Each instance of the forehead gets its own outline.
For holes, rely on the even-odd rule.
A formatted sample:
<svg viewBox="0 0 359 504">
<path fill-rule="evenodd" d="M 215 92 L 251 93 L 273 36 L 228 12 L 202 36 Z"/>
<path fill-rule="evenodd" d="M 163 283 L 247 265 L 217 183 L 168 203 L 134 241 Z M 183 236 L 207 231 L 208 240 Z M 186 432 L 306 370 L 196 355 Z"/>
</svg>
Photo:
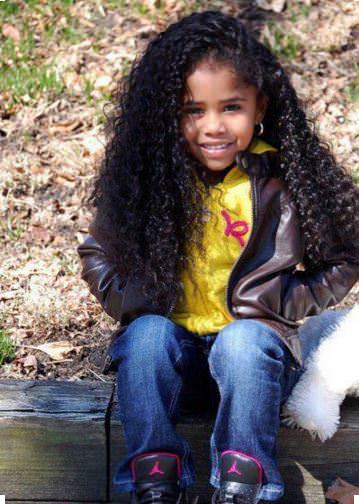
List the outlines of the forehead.
<svg viewBox="0 0 359 504">
<path fill-rule="evenodd" d="M 213 96 L 213 97 L 218 95 L 232 93 L 235 91 L 239 91 L 242 93 L 246 93 L 255 87 L 248 85 L 237 73 L 233 67 L 228 64 L 204 61 L 206 62 L 199 63 L 191 73 L 187 76 L 186 83 L 186 98 L 191 98 L 195 100 L 200 100 L 200 97 Z"/>
</svg>

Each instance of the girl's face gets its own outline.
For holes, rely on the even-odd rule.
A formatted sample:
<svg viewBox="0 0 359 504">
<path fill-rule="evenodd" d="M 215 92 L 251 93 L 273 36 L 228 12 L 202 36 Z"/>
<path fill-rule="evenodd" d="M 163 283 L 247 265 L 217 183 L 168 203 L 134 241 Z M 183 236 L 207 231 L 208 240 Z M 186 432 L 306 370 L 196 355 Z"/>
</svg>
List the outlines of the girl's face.
<svg viewBox="0 0 359 504">
<path fill-rule="evenodd" d="M 231 66 L 206 61 L 199 64 L 186 80 L 186 87 L 187 91 L 184 97 L 182 109 L 183 116 L 181 127 L 189 149 L 194 156 L 206 167 L 212 171 L 221 171 L 228 167 L 235 159 L 237 152 L 245 150 L 250 144 L 256 124 L 263 120 L 267 101 L 264 96 L 258 97 L 256 88 L 241 81 Z"/>
</svg>

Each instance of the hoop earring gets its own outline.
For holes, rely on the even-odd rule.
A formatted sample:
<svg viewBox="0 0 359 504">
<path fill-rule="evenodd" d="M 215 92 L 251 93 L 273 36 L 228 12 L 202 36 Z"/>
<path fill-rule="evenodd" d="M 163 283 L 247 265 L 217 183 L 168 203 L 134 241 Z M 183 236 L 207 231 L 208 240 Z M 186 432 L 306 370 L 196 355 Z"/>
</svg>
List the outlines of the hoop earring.
<svg viewBox="0 0 359 504">
<path fill-rule="evenodd" d="M 259 126 L 260 129 L 258 133 L 257 132 L 257 136 L 261 136 L 263 134 L 264 128 L 263 123 L 261 122 L 255 125 L 258 126 Z"/>
</svg>

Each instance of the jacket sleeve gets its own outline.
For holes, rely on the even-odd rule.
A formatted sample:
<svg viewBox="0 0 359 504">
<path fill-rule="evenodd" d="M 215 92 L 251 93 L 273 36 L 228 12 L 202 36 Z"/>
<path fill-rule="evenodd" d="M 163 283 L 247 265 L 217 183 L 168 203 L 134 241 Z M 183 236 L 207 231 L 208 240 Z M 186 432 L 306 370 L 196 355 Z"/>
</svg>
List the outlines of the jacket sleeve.
<svg viewBox="0 0 359 504">
<path fill-rule="evenodd" d="M 335 305 L 342 301 L 349 292 L 359 278 L 359 268 L 358 259 L 343 256 L 334 260 L 322 269 L 316 272 L 296 271 L 291 274 L 282 274 L 281 281 L 281 298 L 282 316 L 287 319 L 296 321 L 302 319 L 307 316 L 317 315 L 325 309 Z"/>
<path fill-rule="evenodd" d="M 340 303 L 359 279 L 359 247 L 355 247 L 349 251 L 332 246 L 332 250 L 328 255 L 323 266 L 319 269 L 314 271 L 302 271 L 296 269 L 290 273 L 286 272 L 282 272 L 280 289 L 281 295 L 281 304 L 282 316 L 289 320 L 295 321 L 303 319 L 305 317 L 320 314 L 323 310 Z M 302 233 L 298 224 L 293 222 L 296 233 L 300 235 L 297 240 L 303 241 Z M 294 220 L 298 218 L 293 204 L 288 197 L 287 204 L 292 207 L 292 213 Z"/>
<path fill-rule="evenodd" d="M 82 268 L 81 277 L 88 283 L 90 291 L 98 300 L 106 313 L 116 320 L 120 322 L 126 282 L 121 278 L 114 264 L 109 260 L 100 244 L 89 234 L 77 250 L 81 260 Z"/>
<path fill-rule="evenodd" d="M 303 262 L 304 249 L 303 234 L 300 228 L 297 213 L 294 205 L 285 194 L 281 204 L 281 218 L 276 231 L 275 246 L 265 262 L 248 272 L 238 283 L 235 289 L 233 301 L 237 306 L 234 311 L 241 317 L 262 317 L 280 321 L 287 324 L 292 325 L 306 317 L 319 314 L 324 310 L 341 302 L 359 279 L 359 246 L 350 251 L 338 250 L 333 246 L 325 261 L 324 265 L 318 270 L 299 270 L 295 266 Z M 273 241 L 273 237 L 265 238 L 263 232 L 254 247 L 261 250 L 271 249 L 267 244 Z M 267 228 L 266 220 L 263 218 L 263 229 Z"/>
</svg>

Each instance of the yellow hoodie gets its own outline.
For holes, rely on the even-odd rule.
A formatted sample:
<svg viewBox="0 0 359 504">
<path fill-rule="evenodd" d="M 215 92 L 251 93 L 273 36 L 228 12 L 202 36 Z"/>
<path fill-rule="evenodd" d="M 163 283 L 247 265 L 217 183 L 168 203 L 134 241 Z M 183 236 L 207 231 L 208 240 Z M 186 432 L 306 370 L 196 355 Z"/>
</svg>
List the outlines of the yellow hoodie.
<svg viewBox="0 0 359 504">
<path fill-rule="evenodd" d="M 198 290 L 193 284 L 187 271 L 183 271 L 182 278 L 184 289 L 184 296 L 179 298 L 170 318 L 179 325 L 192 332 L 202 335 L 219 332 L 226 325 L 233 320 L 226 306 L 225 292 L 232 266 L 239 256 L 249 237 L 252 225 L 252 210 L 250 177 L 236 166 L 227 173 L 222 182 L 210 188 L 210 194 L 205 204 L 209 211 L 208 217 L 204 223 L 203 243 L 205 253 L 203 258 L 195 248 L 192 252 L 193 260 L 192 275 Z M 275 151 L 276 149 L 260 139 L 254 139 L 249 148 L 250 152 L 259 154 L 270 150 Z"/>
</svg>

